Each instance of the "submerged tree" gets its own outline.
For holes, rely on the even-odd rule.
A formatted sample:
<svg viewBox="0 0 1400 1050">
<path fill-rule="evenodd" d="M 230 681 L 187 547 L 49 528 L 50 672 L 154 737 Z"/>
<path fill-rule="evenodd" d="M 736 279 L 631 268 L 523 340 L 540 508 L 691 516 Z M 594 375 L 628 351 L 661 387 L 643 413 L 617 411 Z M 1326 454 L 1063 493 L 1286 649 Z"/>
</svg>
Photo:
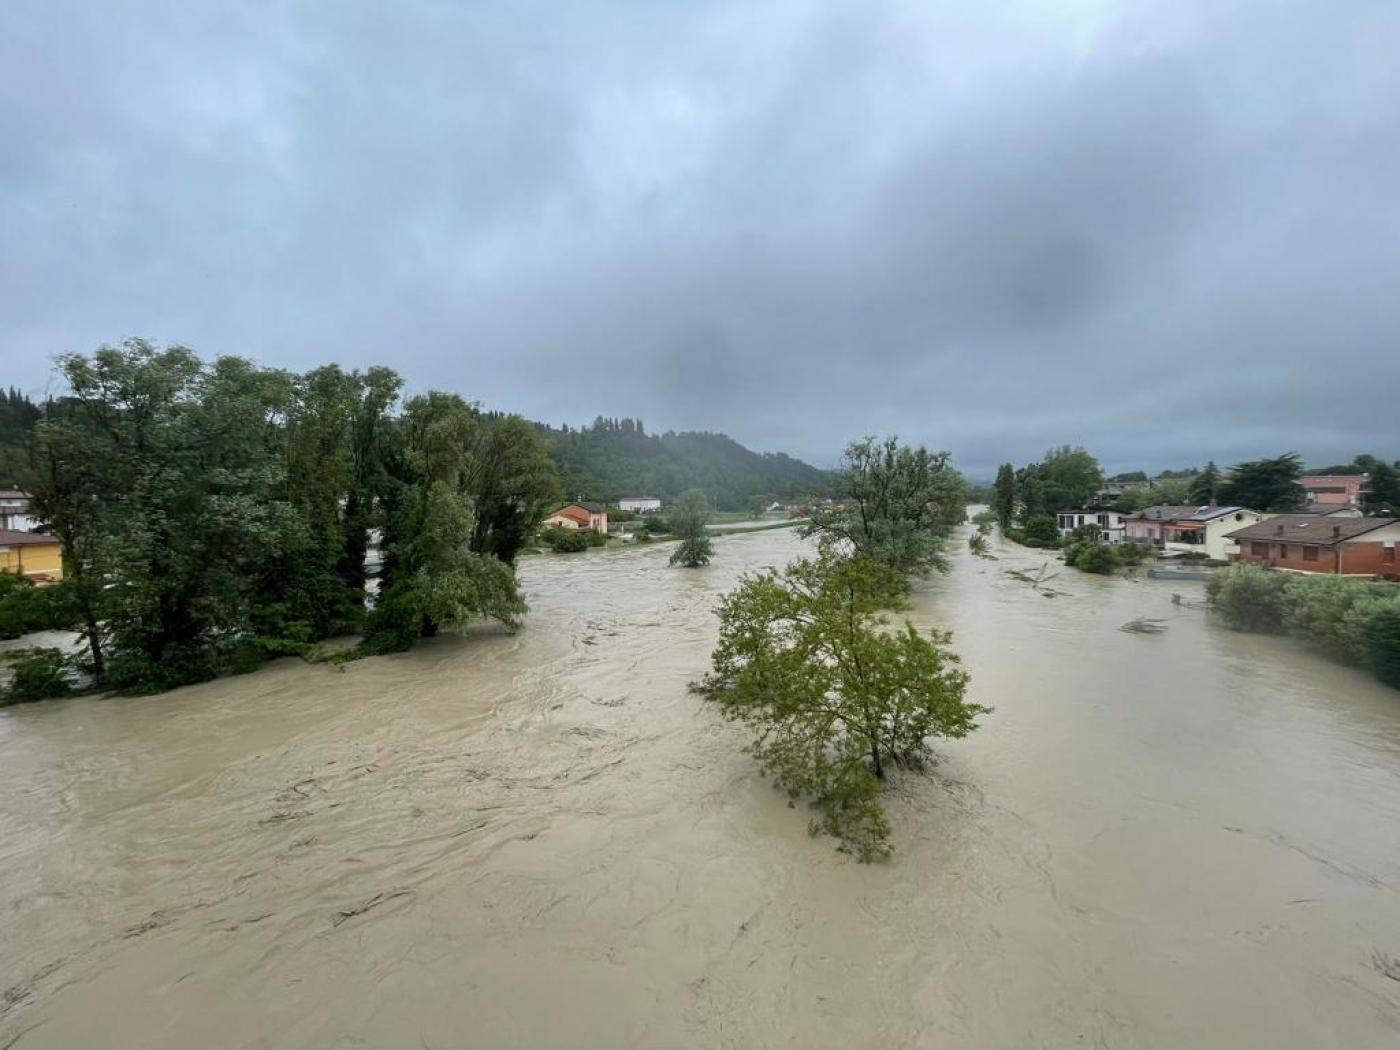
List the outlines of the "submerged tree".
<svg viewBox="0 0 1400 1050">
<path fill-rule="evenodd" d="M 807 796 L 823 816 L 812 828 L 839 836 L 843 847 L 865 862 L 889 855 L 889 826 L 880 802 L 883 783 L 891 767 L 923 767 L 929 755 L 927 741 L 931 736 L 962 737 L 976 727 L 976 717 L 989 710 L 964 699 L 967 676 L 948 647 L 948 636 L 935 631 L 926 636 L 907 623 L 899 630 L 886 630 L 886 611 L 901 607 L 908 588 L 903 575 L 888 565 L 866 555 L 843 559 L 828 551 L 816 560 L 797 560 L 780 573 L 772 570 L 748 577 L 720 603 L 720 641 L 712 656 L 713 670 L 697 688 L 719 704 L 725 716 L 748 726 L 757 733 L 749 748 L 778 786 L 793 798 Z"/>
<path fill-rule="evenodd" d="M 680 538 L 680 542 L 668 561 L 672 565 L 679 564 L 686 567 L 700 567 L 709 563 L 712 553 L 712 543 L 708 528 L 710 511 L 703 493 L 697 490 L 690 490 L 683 494 L 668 516 L 672 528 Z"/>
<path fill-rule="evenodd" d="M 946 570 L 942 552 L 954 526 L 964 521 L 966 512 L 966 482 L 952 466 L 948 452 L 930 453 L 927 449 L 899 445 L 895 437 L 879 441 L 870 437 L 849 446 L 835 485 L 843 503 L 833 510 L 815 510 L 803 535 L 816 535 L 827 549 L 843 547 L 886 563 L 900 573 L 924 575 L 934 569 Z"/>
</svg>

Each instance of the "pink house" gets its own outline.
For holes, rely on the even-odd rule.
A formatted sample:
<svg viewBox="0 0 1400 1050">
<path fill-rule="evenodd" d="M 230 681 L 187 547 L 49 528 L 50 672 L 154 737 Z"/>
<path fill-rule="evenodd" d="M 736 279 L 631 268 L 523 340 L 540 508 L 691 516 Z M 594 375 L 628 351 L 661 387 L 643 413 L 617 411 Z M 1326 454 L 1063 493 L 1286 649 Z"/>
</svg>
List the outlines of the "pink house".
<svg viewBox="0 0 1400 1050">
<path fill-rule="evenodd" d="M 1322 475 L 1304 476 L 1299 480 L 1306 492 L 1309 503 L 1325 505 L 1358 505 L 1369 478 L 1369 474 L 1355 475 Z"/>
</svg>

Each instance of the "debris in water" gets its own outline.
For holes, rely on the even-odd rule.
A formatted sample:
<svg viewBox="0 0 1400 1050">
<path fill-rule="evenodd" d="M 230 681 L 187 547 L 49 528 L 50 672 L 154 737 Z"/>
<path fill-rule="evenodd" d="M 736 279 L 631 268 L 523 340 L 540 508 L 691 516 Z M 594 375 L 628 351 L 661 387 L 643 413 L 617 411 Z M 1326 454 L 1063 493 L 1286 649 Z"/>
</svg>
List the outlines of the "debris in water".
<svg viewBox="0 0 1400 1050">
<path fill-rule="evenodd" d="M 412 891 L 408 890 L 399 890 L 387 893 L 381 891 L 361 904 L 351 908 L 339 911 L 332 917 L 332 925 L 337 927 L 346 921 L 359 915 L 363 914 L 376 907 L 391 900 L 411 895 Z"/>
<path fill-rule="evenodd" d="M 1166 630 L 1165 621 L 1159 619 L 1139 617 L 1120 626 L 1119 630 L 1125 632 L 1150 634 L 1161 633 Z"/>
</svg>

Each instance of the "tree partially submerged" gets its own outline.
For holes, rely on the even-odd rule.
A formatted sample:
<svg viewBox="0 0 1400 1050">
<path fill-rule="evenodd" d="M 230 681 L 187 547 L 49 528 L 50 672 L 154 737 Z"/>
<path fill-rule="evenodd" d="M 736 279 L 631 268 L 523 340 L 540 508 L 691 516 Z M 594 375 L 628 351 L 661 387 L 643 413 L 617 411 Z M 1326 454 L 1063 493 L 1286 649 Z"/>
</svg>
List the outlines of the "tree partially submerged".
<svg viewBox="0 0 1400 1050">
<path fill-rule="evenodd" d="M 696 688 L 719 704 L 726 717 L 749 726 L 757 734 L 749 747 L 778 787 L 794 798 L 807 797 L 822 815 L 812 828 L 839 836 L 844 849 L 866 862 L 889 855 L 889 825 L 879 798 L 890 768 L 922 768 L 929 756 L 929 737 L 965 737 L 988 709 L 965 700 L 966 677 L 942 632 L 919 633 L 911 624 L 887 630 L 888 612 L 902 607 L 908 589 L 903 575 L 872 556 L 842 558 L 827 550 L 817 559 L 796 561 L 781 572 L 771 570 L 747 577 L 720 603 L 720 641 L 712 656 L 713 670 Z"/>
<path fill-rule="evenodd" d="M 948 452 L 931 453 L 924 447 L 901 446 L 893 436 L 882 441 L 869 437 L 848 446 L 835 486 L 842 503 L 833 509 L 815 509 L 803 535 L 816 536 L 825 549 L 844 550 L 874 558 L 903 574 L 927 575 L 933 569 L 944 571 L 948 567 L 942 553 L 953 528 L 965 520 L 967 487 L 962 475 L 952 467 Z"/>
<path fill-rule="evenodd" d="M 669 558 L 670 565 L 679 564 L 686 567 L 699 567 L 708 564 L 713 552 L 708 526 L 710 511 L 703 492 L 691 490 L 683 494 L 669 515 L 672 528 L 680 538 L 680 542 Z"/>
</svg>

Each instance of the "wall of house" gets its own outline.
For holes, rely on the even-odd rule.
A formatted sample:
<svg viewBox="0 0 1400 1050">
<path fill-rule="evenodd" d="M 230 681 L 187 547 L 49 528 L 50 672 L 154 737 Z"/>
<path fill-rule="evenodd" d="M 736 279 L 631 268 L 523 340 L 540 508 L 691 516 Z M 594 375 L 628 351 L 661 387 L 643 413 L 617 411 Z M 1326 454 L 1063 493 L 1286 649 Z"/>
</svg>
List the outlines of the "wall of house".
<svg viewBox="0 0 1400 1050">
<path fill-rule="evenodd" d="M 1341 572 L 1345 575 L 1379 575 L 1400 579 L 1400 521 L 1341 544 Z"/>
<path fill-rule="evenodd" d="M 1365 480 L 1362 476 L 1315 476 L 1302 478 L 1301 483 L 1307 492 L 1310 501 L 1322 505 L 1342 505 L 1360 502 L 1361 491 Z"/>
<path fill-rule="evenodd" d="M 1335 573 L 1336 559 L 1333 549 L 1295 542 L 1285 544 L 1274 540 L 1245 540 L 1238 544 L 1240 548 L 1235 560 L 1239 562 L 1266 565 L 1303 572 Z M 1304 547 L 1316 547 L 1317 560 L 1312 561 L 1305 559 Z M 1256 553 L 1255 546 L 1262 543 L 1267 549 L 1267 554 Z"/>
<path fill-rule="evenodd" d="M 0 571 L 19 573 L 29 576 L 41 574 L 57 579 L 62 577 L 61 545 L 55 543 L 0 546 Z"/>
<path fill-rule="evenodd" d="M 1209 558 L 1227 562 L 1238 549 L 1237 543 L 1227 538 L 1229 533 L 1253 525 L 1265 519 L 1266 515 L 1250 510 L 1239 510 L 1209 522 L 1206 527 L 1204 549 Z"/>
</svg>

